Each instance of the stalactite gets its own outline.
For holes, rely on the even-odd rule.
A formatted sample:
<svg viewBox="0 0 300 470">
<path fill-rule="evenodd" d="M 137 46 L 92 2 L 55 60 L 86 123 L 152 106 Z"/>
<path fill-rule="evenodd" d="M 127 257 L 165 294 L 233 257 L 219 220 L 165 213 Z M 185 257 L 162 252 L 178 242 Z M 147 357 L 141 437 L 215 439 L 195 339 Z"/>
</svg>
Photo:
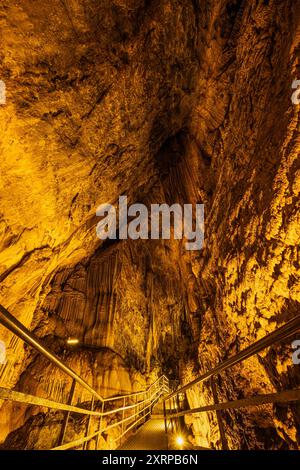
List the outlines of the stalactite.
<svg viewBox="0 0 300 470">
<path fill-rule="evenodd" d="M 299 107 L 291 103 L 291 85 L 299 72 L 299 2 L 209 0 L 205 1 L 164 0 L 145 2 L 138 0 L 91 1 L 55 2 L 14 2 L 3 0 L 0 7 L 1 41 L 0 81 L 6 81 L 7 103 L 0 107 L 1 160 L 0 271 L 0 303 L 102 393 L 113 394 L 144 386 L 150 378 L 163 372 L 182 383 L 191 380 L 296 315 L 299 302 Z M 142 202 L 149 208 L 154 203 L 205 204 L 205 242 L 202 251 L 187 252 L 182 240 L 99 240 L 96 235 L 96 209 L 100 203 L 115 203 L 120 195 L 127 195 L 129 203 Z M 299 414 L 293 407 L 286 414 L 266 407 L 259 411 L 223 413 L 230 448 L 266 448 L 292 448 L 299 447 Z M 0 326 L 0 334 L 7 347 L 8 363 L 0 366 L 1 386 L 34 392 L 63 401 L 68 397 L 71 382 Z M 240 397 L 244 392 L 250 395 L 299 384 L 299 371 L 293 366 L 288 345 L 235 368 L 231 376 L 221 376 L 217 386 L 221 399 Z M 1 439 L 20 425 L 33 442 L 32 423 L 46 422 L 49 427 L 54 416 L 43 411 L 30 422 L 31 410 L 1 402 Z M 194 444 L 221 447 L 216 418 L 210 414 L 187 423 L 194 431 Z M 205 384 L 187 395 L 191 407 L 211 403 L 211 389 Z M 86 393 L 76 389 L 76 401 L 88 400 Z M 75 337 L 80 341 L 72 350 L 66 338 Z M 12 441 L 18 446 L 18 431 Z"/>
</svg>

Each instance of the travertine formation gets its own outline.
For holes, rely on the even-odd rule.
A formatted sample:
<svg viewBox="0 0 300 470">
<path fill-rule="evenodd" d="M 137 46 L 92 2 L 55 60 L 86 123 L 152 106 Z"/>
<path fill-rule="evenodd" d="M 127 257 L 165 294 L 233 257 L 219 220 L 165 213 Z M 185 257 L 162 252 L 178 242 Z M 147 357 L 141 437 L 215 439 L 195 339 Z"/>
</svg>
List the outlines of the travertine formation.
<svg viewBox="0 0 300 470">
<path fill-rule="evenodd" d="M 16 0 L 3 0 L 0 7 L 1 49 L 0 77 L 7 87 L 6 105 L 0 105 L 1 121 L 0 302 L 101 393 L 112 394 L 140 389 L 162 372 L 185 383 L 274 329 L 299 312 L 300 289 L 299 270 L 299 203 L 300 181 L 299 146 L 299 106 L 291 105 L 292 81 L 299 77 L 300 1 L 176 0 Z M 199 252 L 187 252 L 182 241 L 152 240 L 100 242 L 96 236 L 96 208 L 103 203 L 115 203 L 122 193 L 132 202 L 155 203 L 205 203 L 205 247 Z M 299 407 L 264 407 L 223 414 L 229 448 L 299 448 Z M 231 375 L 222 374 L 216 386 L 221 401 L 300 385 L 299 366 L 292 365 L 290 345 L 282 345 L 233 368 Z M 8 364 L 0 366 L 0 385 L 63 401 L 69 392 L 70 381 L 0 326 L 0 339 L 7 343 Z M 0 412 L 0 437 L 6 447 L 42 448 L 54 444 L 58 417 L 32 407 L 3 403 Z M 192 439 L 199 445 L 219 448 L 221 444 L 215 415 L 211 413 L 187 421 Z M 187 396 L 192 407 L 210 403 L 213 397 L 208 383 Z M 71 350 L 65 346 L 68 336 L 78 337 L 80 346 Z M 77 422 L 75 436 L 83 432 Z M 112 446 L 109 435 L 103 446 Z"/>
</svg>

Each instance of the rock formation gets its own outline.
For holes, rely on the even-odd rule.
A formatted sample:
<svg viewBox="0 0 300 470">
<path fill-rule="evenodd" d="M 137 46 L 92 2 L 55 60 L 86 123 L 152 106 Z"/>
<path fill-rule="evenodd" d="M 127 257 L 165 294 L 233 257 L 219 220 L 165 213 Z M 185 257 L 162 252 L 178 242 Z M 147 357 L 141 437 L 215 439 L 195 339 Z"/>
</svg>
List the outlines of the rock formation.
<svg viewBox="0 0 300 470">
<path fill-rule="evenodd" d="M 300 296 L 299 261 L 300 215 L 299 106 L 291 104 L 292 82 L 299 77 L 300 25 L 300 2 L 296 0 L 214 0 L 203 2 L 199 0 L 17 0 L 3 0 L 0 7 L 1 50 L 0 77 L 6 84 L 6 105 L 0 105 L 1 160 L 0 267 L 0 302 L 101 393 L 114 394 L 139 390 L 162 372 L 184 384 L 270 332 L 298 313 Z M 124 193 L 132 203 L 205 203 L 205 244 L 201 251 L 186 251 L 182 240 L 114 240 L 102 242 L 96 237 L 96 208 L 103 203 L 114 203 Z M 300 406 L 269 406 L 222 413 L 229 449 L 294 449 L 299 447 Z M 299 366 L 292 365 L 290 344 L 284 344 L 252 358 L 217 380 L 218 398 L 227 400 L 299 386 Z M 1 326 L 0 339 L 7 344 L 7 364 L 0 366 L 0 385 L 63 401 L 72 385 L 53 367 Z M 3 402 L 0 411 L 0 438 L 5 448 L 41 448 L 50 442 L 60 415 L 32 407 Z M 215 413 L 207 413 L 196 419 L 186 419 L 194 444 L 220 448 L 221 444 Z M 212 403 L 209 383 L 188 394 L 190 407 Z M 66 346 L 67 337 L 76 336 L 81 343 L 76 349 Z M 82 423 L 78 424 L 76 433 L 80 436 Z M 84 403 L 86 396 L 77 396 Z"/>
</svg>

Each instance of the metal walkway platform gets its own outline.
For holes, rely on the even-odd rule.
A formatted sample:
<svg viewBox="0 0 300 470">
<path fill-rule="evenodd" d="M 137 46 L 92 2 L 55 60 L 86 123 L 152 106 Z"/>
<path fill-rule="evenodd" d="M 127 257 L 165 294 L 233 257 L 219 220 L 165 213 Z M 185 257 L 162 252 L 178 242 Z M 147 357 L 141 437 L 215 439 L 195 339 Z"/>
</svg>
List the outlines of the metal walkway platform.
<svg viewBox="0 0 300 470">
<path fill-rule="evenodd" d="M 135 435 L 131 436 L 120 448 L 122 450 L 167 450 L 167 442 L 165 430 L 164 419 L 159 419 L 152 418 L 144 424 L 138 431 Z"/>
</svg>

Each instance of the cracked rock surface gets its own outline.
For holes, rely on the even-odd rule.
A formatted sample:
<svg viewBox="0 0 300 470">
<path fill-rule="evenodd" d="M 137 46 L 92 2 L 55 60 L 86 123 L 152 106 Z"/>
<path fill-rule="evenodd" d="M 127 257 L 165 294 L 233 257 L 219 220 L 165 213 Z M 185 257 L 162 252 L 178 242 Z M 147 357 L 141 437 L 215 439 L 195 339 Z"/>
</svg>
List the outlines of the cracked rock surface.
<svg viewBox="0 0 300 470">
<path fill-rule="evenodd" d="M 101 393 L 129 392 L 141 389 L 163 372 L 185 383 L 277 328 L 299 312 L 300 290 L 299 267 L 300 217 L 299 106 L 291 105 L 292 81 L 299 78 L 300 26 L 300 1 L 174 0 L 15 0 L 3 0 L 0 7 L 0 79 L 6 83 L 7 103 L 0 106 L 0 197 L 0 302 Z M 152 240 L 101 242 L 96 238 L 96 208 L 103 203 L 115 203 L 120 195 L 127 195 L 130 203 L 205 203 L 205 245 L 201 251 L 187 252 L 181 240 Z M 299 449 L 300 406 L 267 406 L 222 413 L 229 449 Z M 221 375 L 215 382 L 220 402 L 300 386 L 300 369 L 291 362 L 291 341 L 268 350 Z M 65 400 L 71 382 L 0 326 L 0 339 L 7 344 L 7 364 L 0 366 L 0 385 L 51 399 Z M 0 412 L 0 438 L 5 448 L 43 448 L 55 445 L 61 417 L 37 408 L 2 402 Z M 221 442 L 215 414 L 208 413 L 186 421 L 194 444 L 220 449 Z M 187 394 L 190 407 L 199 407 L 213 401 L 208 382 Z M 69 350 L 64 341 L 70 336 L 79 337 L 80 348 Z M 70 439 L 82 435 L 82 423 L 74 422 L 70 429 Z M 114 446 L 112 435 L 101 446 Z"/>
</svg>

